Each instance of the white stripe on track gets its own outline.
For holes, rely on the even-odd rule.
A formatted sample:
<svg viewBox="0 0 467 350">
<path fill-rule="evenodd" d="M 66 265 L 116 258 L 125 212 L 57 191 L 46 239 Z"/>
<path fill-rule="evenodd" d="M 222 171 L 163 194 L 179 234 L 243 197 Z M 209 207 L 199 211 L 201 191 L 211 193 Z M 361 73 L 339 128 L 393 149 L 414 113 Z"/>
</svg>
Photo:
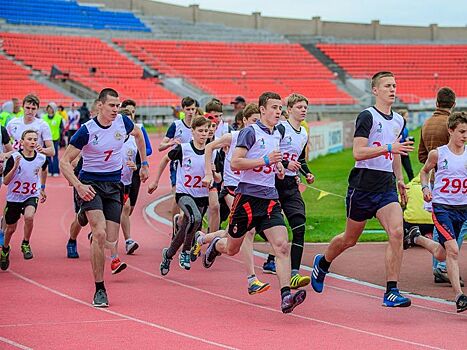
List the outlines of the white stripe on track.
<svg viewBox="0 0 467 350">
<path fill-rule="evenodd" d="M 4 337 L 0 336 L 0 342 L 3 342 L 17 348 L 25 350 L 32 350 L 32 348 L 26 346 L 16 342 Z"/>
</svg>

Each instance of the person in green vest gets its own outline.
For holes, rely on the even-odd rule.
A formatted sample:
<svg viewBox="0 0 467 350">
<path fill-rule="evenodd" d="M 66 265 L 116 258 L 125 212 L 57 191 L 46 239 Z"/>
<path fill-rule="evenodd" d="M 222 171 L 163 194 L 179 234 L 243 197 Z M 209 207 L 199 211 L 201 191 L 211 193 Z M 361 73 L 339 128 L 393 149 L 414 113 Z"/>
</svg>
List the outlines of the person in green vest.
<svg viewBox="0 0 467 350">
<path fill-rule="evenodd" d="M 58 154 L 60 142 L 60 137 L 64 127 L 63 119 L 61 115 L 58 111 L 57 105 L 53 102 L 50 102 L 45 109 L 47 113 L 43 115 L 42 119 L 49 125 L 51 132 L 55 151 L 55 155 L 52 157 L 48 157 L 48 171 L 50 176 L 59 177 L 59 165 Z"/>
<path fill-rule="evenodd" d="M 24 109 L 22 108 L 21 101 L 17 98 L 12 98 L 13 106 L 12 118 L 22 118 L 24 115 Z"/>
<path fill-rule="evenodd" d="M 6 125 L 12 117 L 13 107 L 13 101 L 9 100 L 10 101 L 6 101 L 2 106 L 1 112 L 0 115 L 0 122 L 1 126 L 5 127 Z"/>
</svg>

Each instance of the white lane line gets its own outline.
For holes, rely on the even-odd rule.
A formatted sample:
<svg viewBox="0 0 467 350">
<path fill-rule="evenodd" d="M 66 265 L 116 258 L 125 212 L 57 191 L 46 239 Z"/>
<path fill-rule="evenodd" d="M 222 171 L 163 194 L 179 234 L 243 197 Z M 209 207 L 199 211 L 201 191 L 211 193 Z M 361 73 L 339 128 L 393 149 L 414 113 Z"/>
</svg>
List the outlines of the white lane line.
<svg viewBox="0 0 467 350">
<path fill-rule="evenodd" d="M 53 322 L 48 322 L 28 323 L 6 324 L 0 324 L 0 328 L 25 327 L 43 326 L 45 325 L 50 326 L 61 325 L 82 324 L 97 323 L 120 322 L 127 322 L 130 320 L 124 319 L 105 319 L 103 320 L 91 320 L 75 321 Z"/>
<path fill-rule="evenodd" d="M 129 320 L 154 328 L 174 334 L 185 337 L 192 340 L 219 347 L 225 349 L 237 349 L 227 345 L 215 342 L 173 329 L 151 322 L 140 319 L 124 314 L 107 309 L 103 308 L 96 308 L 92 307 L 90 303 L 76 298 L 64 293 L 49 287 L 34 280 L 24 276 L 10 269 L 9 272 L 18 278 L 26 282 L 59 296 L 64 298 L 75 302 L 90 308 Z"/>
<path fill-rule="evenodd" d="M 32 350 L 32 348 L 26 346 L 16 342 L 4 337 L 0 336 L 0 342 L 3 342 L 17 348 L 25 350 Z"/>
</svg>

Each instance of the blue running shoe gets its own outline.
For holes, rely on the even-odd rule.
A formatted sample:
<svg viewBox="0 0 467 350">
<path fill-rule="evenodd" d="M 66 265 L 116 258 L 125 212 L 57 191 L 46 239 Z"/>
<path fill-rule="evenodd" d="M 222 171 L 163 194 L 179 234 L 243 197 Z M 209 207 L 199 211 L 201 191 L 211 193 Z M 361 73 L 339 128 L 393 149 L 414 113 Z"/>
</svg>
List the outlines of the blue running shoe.
<svg viewBox="0 0 467 350">
<path fill-rule="evenodd" d="M 263 273 L 268 274 L 276 274 L 276 268 L 275 261 L 271 260 L 273 261 L 265 262 L 263 265 Z"/>
<path fill-rule="evenodd" d="M 383 305 L 383 306 L 390 307 L 408 307 L 411 305 L 411 301 L 409 298 L 402 296 L 397 288 L 392 288 L 389 292 L 384 294 Z"/>
<path fill-rule="evenodd" d="M 319 254 L 315 256 L 313 264 L 313 268 L 311 276 L 311 285 L 315 292 L 320 293 L 323 291 L 324 285 L 324 280 L 327 273 L 327 272 L 323 271 L 319 266 L 319 263 L 322 258 L 324 258 L 324 255 L 320 254 Z"/>
<path fill-rule="evenodd" d="M 4 234 L 3 230 L 0 229 L 0 245 L 3 245 L 4 241 Z"/>
<path fill-rule="evenodd" d="M 79 255 L 77 251 L 77 243 L 76 241 L 74 242 L 68 242 L 66 247 L 67 249 L 67 257 L 72 259 L 79 258 Z"/>
</svg>

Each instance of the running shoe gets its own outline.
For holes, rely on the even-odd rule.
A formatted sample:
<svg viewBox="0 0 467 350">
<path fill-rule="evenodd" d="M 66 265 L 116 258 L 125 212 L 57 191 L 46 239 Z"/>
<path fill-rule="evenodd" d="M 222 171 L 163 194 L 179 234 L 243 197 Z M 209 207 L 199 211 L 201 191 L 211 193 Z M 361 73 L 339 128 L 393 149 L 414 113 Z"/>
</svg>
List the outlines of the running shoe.
<svg viewBox="0 0 467 350">
<path fill-rule="evenodd" d="M 409 298 L 402 296 L 397 288 L 392 288 L 389 292 L 384 294 L 383 305 L 383 306 L 390 307 L 408 307 L 411 305 L 411 301 Z"/>
<path fill-rule="evenodd" d="M 448 278 L 447 270 L 442 268 L 437 268 L 433 269 L 433 274 L 435 279 L 435 283 L 450 283 L 449 276 Z"/>
<path fill-rule="evenodd" d="M 33 258 L 33 254 L 29 243 L 25 244 L 24 242 L 21 246 L 21 250 L 23 254 L 24 259 L 28 260 Z"/>
<path fill-rule="evenodd" d="M 259 294 L 264 292 L 270 289 L 270 284 L 268 283 L 264 283 L 256 279 L 255 281 L 251 283 L 248 287 L 248 294 L 250 295 Z"/>
<path fill-rule="evenodd" d="M 217 256 L 221 255 L 221 253 L 217 252 L 215 248 L 215 244 L 222 238 L 218 237 L 215 237 L 208 247 L 205 254 L 203 261 L 203 266 L 206 268 L 210 268 L 214 262 Z"/>
<path fill-rule="evenodd" d="M 10 249 L 6 252 L 5 252 L 2 250 L 1 249 L 0 256 L 0 266 L 1 270 L 7 270 L 9 266 L 9 259 Z"/>
<path fill-rule="evenodd" d="M 306 296 L 306 291 L 304 290 L 299 290 L 295 294 L 289 293 L 291 294 L 288 294 L 282 298 L 281 307 L 283 313 L 291 313 L 294 309 L 297 306 L 301 304 L 305 300 Z"/>
<path fill-rule="evenodd" d="M 182 251 L 179 256 L 179 265 L 181 268 L 186 270 L 190 270 L 191 267 L 190 262 L 190 252 L 186 251 L 187 252 Z"/>
<path fill-rule="evenodd" d="M 101 308 L 108 307 L 109 305 L 107 295 L 105 290 L 101 289 L 100 289 L 95 293 L 94 298 L 92 304 L 95 307 Z"/>
<path fill-rule="evenodd" d="M 0 246 L 2 246 L 4 242 L 4 234 L 3 230 L 0 229 Z"/>
<path fill-rule="evenodd" d="M 168 258 L 166 254 L 167 254 L 168 248 L 164 248 L 162 252 L 162 261 L 160 265 L 160 271 L 163 276 L 167 275 L 170 269 L 170 264 L 172 260 L 172 258 Z"/>
<path fill-rule="evenodd" d="M 173 222 L 172 230 L 172 240 L 173 240 L 175 236 L 178 231 L 179 228 L 178 221 L 180 214 L 175 214 L 173 217 L 173 219 L 172 224 Z"/>
<path fill-rule="evenodd" d="M 406 231 L 405 229 L 404 233 L 403 244 L 403 249 L 405 250 L 411 247 L 412 247 L 416 246 L 415 241 L 416 237 L 420 237 L 421 233 L 418 226 L 413 226 L 410 230 Z"/>
<path fill-rule="evenodd" d="M 327 273 L 319 267 L 319 262 L 323 257 L 324 259 L 324 255 L 320 254 L 319 254 L 315 256 L 313 264 L 313 268 L 311 276 L 311 285 L 315 292 L 320 293 L 323 291 L 324 285 L 324 280 Z"/>
<path fill-rule="evenodd" d="M 111 270 L 112 274 L 117 274 L 122 271 L 127 267 L 127 264 L 125 262 L 121 262 L 121 261 L 118 256 L 111 261 Z"/>
<path fill-rule="evenodd" d="M 264 261 L 263 268 L 263 273 L 268 274 L 276 274 L 276 268 L 275 261 L 273 260 L 265 262 Z"/>
<path fill-rule="evenodd" d="M 467 296 L 463 294 L 457 298 L 456 303 L 457 313 L 459 313 L 467 310 Z"/>
<path fill-rule="evenodd" d="M 77 243 L 76 241 L 74 242 L 68 242 L 66 247 L 67 249 L 67 258 L 73 259 L 78 258 L 79 258 L 79 255 L 77 251 Z"/>
<path fill-rule="evenodd" d="M 307 286 L 310 282 L 311 281 L 310 277 L 306 276 L 303 276 L 298 273 L 291 277 L 290 288 L 292 289 L 296 289 Z"/>
<path fill-rule="evenodd" d="M 202 245 L 199 243 L 198 238 L 205 234 L 200 231 L 195 232 L 194 243 L 191 249 L 190 254 L 190 258 L 192 262 L 195 262 L 200 255 Z"/>
<path fill-rule="evenodd" d="M 89 232 L 87 236 L 88 239 L 91 245 L 92 242 L 92 238 L 93 236 L 92 232 Z"/>
<path fill-rule="evenodd" d="M 131 239 L 130 239 L 125 242 L 126 253 L 127 255 L 131 255 L 139 248 L 139 244 L 135 241 Z"/>
<path fill-rule="evenodd" d="M 77 214 L 77 218 L 79 225 L 83 227 L 87 225 L 88 224 L 88 220 L 85 211 L 80 208 Z"/>
</svg>

